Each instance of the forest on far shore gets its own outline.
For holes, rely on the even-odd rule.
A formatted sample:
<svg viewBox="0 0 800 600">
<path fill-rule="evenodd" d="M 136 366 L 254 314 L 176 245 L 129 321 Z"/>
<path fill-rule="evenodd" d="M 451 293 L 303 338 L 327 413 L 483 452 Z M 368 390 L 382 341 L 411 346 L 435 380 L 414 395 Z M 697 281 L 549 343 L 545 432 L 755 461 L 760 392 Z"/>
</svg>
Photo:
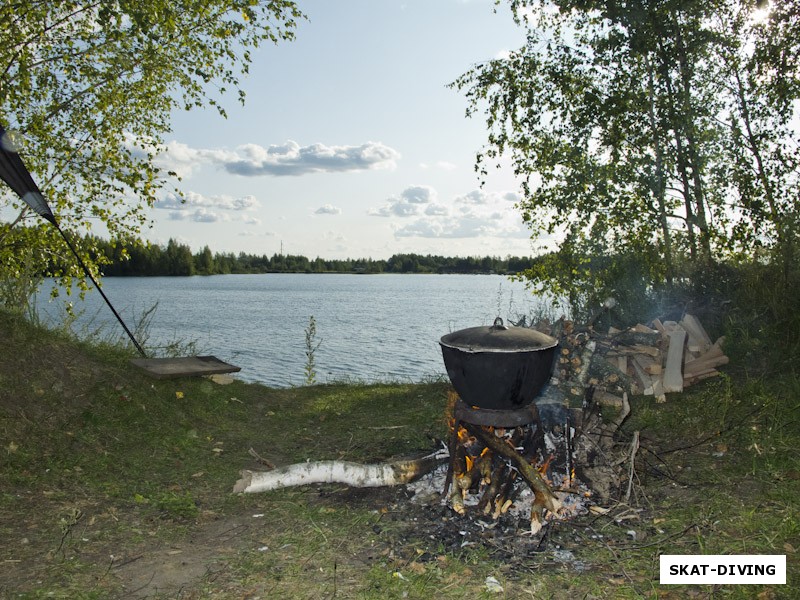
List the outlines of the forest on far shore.
<svg viewBox="0 0 800 600">
<path fill-rule="evenodd" d="M 147 244 L 139 241 L 123 244 L 95 238 L 93 242 L 99 250 L 98 262 L 105 262 L 102 268 L 103 276 L 180 276 L 226 274 L 283 273 L 411 273 L 502 274 L 517 273 L 531 267 L 537 260 L 532 257 L 450 257 L 415 254 L 396 254 L 387 259 L 357 258 L 337 259 L 309 258 L 305 256 L 289 254 L 258 255 L 241 252 L 237 254 L 214 252 L 207 246 L 197 253 L 193 253 L 190 247 L 170 239 L 167 245 Z"/>
</svg>

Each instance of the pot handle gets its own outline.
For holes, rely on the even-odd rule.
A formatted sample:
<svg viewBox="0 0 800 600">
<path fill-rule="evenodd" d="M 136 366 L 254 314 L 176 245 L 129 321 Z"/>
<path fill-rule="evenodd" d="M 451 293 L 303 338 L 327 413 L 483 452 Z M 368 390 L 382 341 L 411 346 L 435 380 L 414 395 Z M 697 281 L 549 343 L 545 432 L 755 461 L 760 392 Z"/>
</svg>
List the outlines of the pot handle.
<svg viewBox="0 0 800 600">
<path fill-rule="evenodd" d="M 498 316 L 494 321 L 493 327 L 494 329 L 507 330 L 508 328 L 509 327 L 505 326 L 502 318 Z"/>
</svg>

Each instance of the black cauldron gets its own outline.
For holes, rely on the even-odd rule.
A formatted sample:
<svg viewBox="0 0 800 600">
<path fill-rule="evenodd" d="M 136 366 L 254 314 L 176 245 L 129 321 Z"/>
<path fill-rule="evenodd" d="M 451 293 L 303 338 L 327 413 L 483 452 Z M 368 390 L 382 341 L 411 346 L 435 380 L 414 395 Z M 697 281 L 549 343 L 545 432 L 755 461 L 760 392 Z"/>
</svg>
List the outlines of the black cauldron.
<svg viewBox="0 0 800 600">
<path fill-rule="evenodd" d="M 558 340 L 532 329 L 521 327 L 506 327 L 499 316 L 492 326 L 471 327 L 448 334 L 439 339 L 447 374 L 460 398 L 468 405 L 486 409 L 511 410 L 522 408 L 532 402 L 550 378 Z"/>
</svg>

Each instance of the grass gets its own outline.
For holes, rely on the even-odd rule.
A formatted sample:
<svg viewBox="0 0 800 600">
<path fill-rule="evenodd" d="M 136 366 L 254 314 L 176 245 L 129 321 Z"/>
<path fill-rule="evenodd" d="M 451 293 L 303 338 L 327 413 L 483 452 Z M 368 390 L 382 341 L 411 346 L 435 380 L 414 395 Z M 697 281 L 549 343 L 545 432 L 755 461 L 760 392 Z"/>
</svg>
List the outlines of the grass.
<svg viewBox="0 0 800 600">
<path fill-rule="evenodd" d="M 629 504 L 610 503 L 605 515 L 587 515 L 552 527 L 547 551 L 509 558 L 490 543 L 454 548 L 421 524 L 437 522 L 425 507 L 413 509 L 401 489 L 351 489 L 345 486 L 315 486 L 244 496 L 229 493 L 241 468 L 257 468 L 249 448 L 278 464 L 329 458 L 367 462 L 428 452 L 445 436 L 446 384 L 342 384 L 276 389 L 239 382 L 224 387 L 204 379 L 153 381 L 127 364 L 128 355 L 112 346 L 83 344 L 0 311 L 0 561 L 0 596 L 12 598 L 433 598 L 792 598 L 798 581 L 800 466 L 799 381 L 791 374 L 765 380 L 736 374 L 695 388 L 660 405 L 644 397 L 635 398 L 626 433 L 641 431 L 634 496 Z M 658 557 L 662 554 L 787 554 L 789 581 L 787 586 L 659 586 Z M 487 576 L 496 577 L 504 592 L 492 593 L 485 587 Z"/>
</svg>

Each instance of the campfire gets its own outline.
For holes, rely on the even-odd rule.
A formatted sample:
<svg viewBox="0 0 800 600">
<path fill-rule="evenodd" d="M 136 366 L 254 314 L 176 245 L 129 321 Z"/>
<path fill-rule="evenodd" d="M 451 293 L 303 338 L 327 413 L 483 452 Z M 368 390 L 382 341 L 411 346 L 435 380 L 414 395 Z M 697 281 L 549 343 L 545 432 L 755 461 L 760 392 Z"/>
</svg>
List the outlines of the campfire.
<svg viewBox="0 0 800 600">
<path fill-rule="evenodd" d="M 523 507 L 528 511 L 531 533 L 539 533 L 546 516 L 557 518 L 578 513 L 586 507 L 579 499 L 592 495 L 588 489 L 577 480 L 571 458 L 571 441 L 575 431 L 568 422 L 546 430 L 535 404 L 516 411 L 498 411 L 469 407 L 452 391 L 449 395 L 448 409 L 451 432 L 450 455 L 442 496 L 456 513 L 463 515 L 469 510 L 481 516 L 497 520 L 514 508 L 513 514 L 522 517 Z"/>
<path fill-rule="evenodd" d="M 640 444 L 637 431 L 628 442 L 619 438 L 619 428 L 630 412 L 628 393 L 651 395 L 664 402 L 664 394 L 717 374 L 716 367 L 727 362 L 719 340 L 713 345 L 697 319 L 686 314 L 679 322 L 653 320 L 653 328 L 642 325 L 601 335 L 590 327 L 578 328 L 564 318 L 554 323 L 541 322 L 532 327 L 506 327 L 499 317 L 492 326 L 465 329 L 443 336 L 440 342 L 447 372 L 455 390 L 448 393 L 447 414 L 450 435 L 445 448 L 419 458 L 368 465 L 336 460 L 301 463 L 263 471 L 242 471 L 233 492 L 253 493 L 297 485 L 338 482 L 357 487 L 406 485 L 411 495 L 430 503 L 432 494 L 425 492 L 436 489 L 435 497 L 457 515 L 481 524 L 512 517 L 529 523 L 529 533 L 539 534 L 548 522 L 581 514 L 612 498 L 630 500 L 636 478 L 636 454 Z"/>
<path fill-rule="evenodd" d="M 456 391 L 449 396 L 450 426 L 449 460 L 443 495 L 458 514 L 466 514 L 468 505 L 473 504 L 478 512 L 496 519 L 507 512 L 524 492 L 533 497 L 530 507 L 530 531 L 535 534 L 541 530 L 546 516 L 557 517 L 564 507 L 566 495 L 584 494 L 576 491 L 571 447 L 575 431 L 568 408 L 562 403 L 548 406 L 544 419 L 536 403 L 551 377 L 558 342 L 555 338 L 533 329 L 505 326 L 499 317 L 491 327 L 475 327 L 455 332 L 443 337 L 440 342 L 447 371 Z"/>
</svg>

